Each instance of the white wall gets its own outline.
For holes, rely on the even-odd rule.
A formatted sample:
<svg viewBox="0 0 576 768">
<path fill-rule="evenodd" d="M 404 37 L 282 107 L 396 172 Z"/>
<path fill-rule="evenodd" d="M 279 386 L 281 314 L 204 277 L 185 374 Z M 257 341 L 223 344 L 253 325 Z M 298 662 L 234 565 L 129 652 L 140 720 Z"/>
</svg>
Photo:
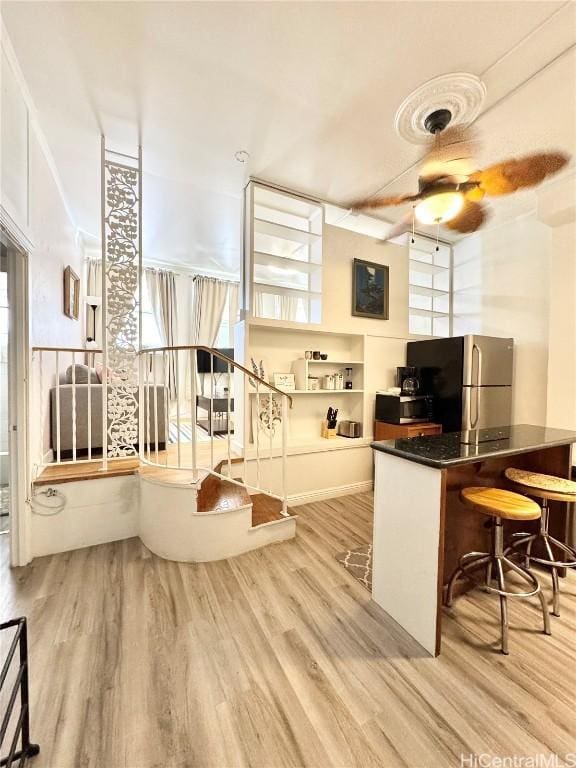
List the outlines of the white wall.
<svg viewBox="0 0 576 768">
<path fill-rule="evenodd" d="M 553 228 L 551 242 L 549 294 L 549 334 L 547 398 L 547 425 L 555 427 L 576 430 L 576 222 L 572 221 Z"/>
<path fill-rule="evenodd" d="M 83 276 L 83 254 L 76 236 L 76 229 L 63 200 L 55 173 L 24 82 L 8 41 L 2 39 L 2 136 L 1 201 L 4 219 L 6 214 L 32 245 L 29 254 L 29 292 L 30 342 L 32 346 L 84 346 L 83 310 L 78 321 L 66 317 L 63 312 L 63 270 L 69 264 L 78 275 Z M 40 445 L 40 405 L 33 399 L 30 417 L 31 429 L 31 455 L 34 462 L 48 449 L 48 425 L 47 392 L 43 399 L 44 446 Z M 49 362 L 45 360 L 44 382 L 47 386 L 56 374 Z M 31 379 L 33 387 L 38 384 L 37 370 L 33 369 Z"/>
<path fill-rule="evenodd" d="M 472 333 L 515 338 L 513 423 L 546 423 L 546 398 L 548 371 L 549 301 L 549 264 L 551 233 L 549 227 L 539 222 L 534 214 L 484 230 L 460 241 L 454 248 L 454 335 Z"/>
<path fill-rule="evenodd" d="M 331 225 L 325 225 L 323 245 L 323 321 L 320 327 L 324 330 L 366 334 L 365 347 L 366 366 L 364 387 L 367 393 L 365 419 L 373 420 L 375 391 L 395 385 L 396 366 L 405 365 L 408 334 L 408 251 L 406 246 L 380 242 L 375 238 Z M 380 320 L 355 317 L 351 316 L 352 296 L 352 265 L 354 257 L 389 266 L 390 291 L 389 296 L 389 320 Z M 365 434 L 372 434 L 372 425 L 365 424 Z"/>
<path fill-rule="evenodd" d="M 475 333 L 514 337 L 516 343 L 515 354 L 513 422 L 542 423 L 556 428 L 576 429 L 576 237 L 574 177 L 569 176 L 533 194 L 533 211 L 515 219 L 500 222 L 460 241 L 454 248 L 454 334 Z"/>
</svg>

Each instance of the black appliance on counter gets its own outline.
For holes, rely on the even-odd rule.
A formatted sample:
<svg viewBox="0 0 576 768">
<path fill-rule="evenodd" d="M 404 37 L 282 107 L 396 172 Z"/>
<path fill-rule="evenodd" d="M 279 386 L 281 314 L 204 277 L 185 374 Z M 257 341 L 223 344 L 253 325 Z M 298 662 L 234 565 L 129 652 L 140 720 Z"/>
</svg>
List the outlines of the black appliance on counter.
<svg viewBox="0 0 576 768">
<path fill-rule="evenodd" d="M 375 417 L 376 421 L 381 421 L 392 424 L 405 424 L 427 422 L 431 420 L 431 399 L 423 395 L 412 395 L 392 394 L 388 392 L 377 392 L 375 404 Z"/>
<path fill-rule="evenodd" d="M 421 387 L 419 373 L 417 368 L 413 366 L 402 366 L 397 368 L 396 381 L 397 387 L 399 387 L 402 395 L 418 395 Z"/>
<path fill-rule="evenodd" d="M 419 369 L 421 393 L 433 397 L 433 420 L 442 424 L 444 432 L 462 431 L 464 442 L 468 432 L 511 424 L 513 353 L 513 339 L 471 335 L 411 342 L 407 343 L 407 363 Z"/>
</svg>

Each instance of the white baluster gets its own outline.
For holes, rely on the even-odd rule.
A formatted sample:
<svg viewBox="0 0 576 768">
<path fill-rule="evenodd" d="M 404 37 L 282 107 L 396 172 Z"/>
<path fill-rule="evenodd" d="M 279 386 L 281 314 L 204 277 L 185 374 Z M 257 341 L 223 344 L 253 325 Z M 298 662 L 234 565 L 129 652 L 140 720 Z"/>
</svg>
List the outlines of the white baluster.
<svg viewBox="0 0 576 768">
<path fill-rule="evenodd" d="M 157 465 L 159 462 L 158 429 L 158 401 L 157 392 L 156 369 L 156 352 L 152 353 L 153 377 L 153 385 L 154 407 L 154 423 L 155 445 L 155 459 Z"/>
<path fill-rule="evenodd" d="M 191 350 L 191 373 L 192 385 L 191 389 L 192 399 L 191 408 L 192 438 L 192 463 L 193 479 L 196 483 L 198 479 L 197 454 L 197 435 L 196 433 L 197 427 L 197 351 L 195 348 Z"/>
<path fill-rule="evenodd" d="M 176 415 L 177 437 L 177 464 L 178 468 L 181 468 L 181 455 L 180 432 L 180 397 L 178 392 L 178 396 L 176 400 Z M 175 369 L 176 381 L 179 382 L 179 350 L 175 350 Z"/>
<path fill-rule="evenodd" d="M 147 460 L 150 461 L 151 451 L 150 424 L 150 390 L 149 377 L 152 358 L 151 357 L 151 353 L 148 353 L 146 359 L 145 382 L 145 403 L 146 425 L 146 436 L 145 440 L 146 444 L 146 448 Z"/>
<path fill-rule="evenodd" d="M 260 418 L 260 405 L 259 382 L 256 378 L 256 393 L 255 397 L 256 403 L 256 409 L 257 416 L 255 421 L 256 423 L 256 433 L 255 437 L 256 451 L 256 485 L 260 490 L 260 455 L 259 448 Z"/>
<path fill-rule="evenodd" d="M 230 431 L 231 417 L 231 366 L 228 361 L 227 368 L 227 380 L 228 384 L 227 399 L 227 446 L 228 468 L 228 473 L 229 477 L 232 477 L 231 464 L 231 435 Z"/>
<path fill-rule="evenodd" d="M 138 381 L 139 385 L 138 422 L 139 459 L 145 460 L 145 390 L 144 384 L 148 353 L 142 349 L 138 358 L 139 372 L 139 376 Z"/>
<path fill-rule="evenodd" d="M 214 396 L 214 356 L 211 351 L 210 356 L 210 412 L 209 424 L 210 436 L 210 469 L 214 469 L 214 429 L 213 418 Z"/>
<path fill-rule="evenodd" d="M 45 452 L 44 445 L 45 431 L 44 427 L 46 415 L 44 399 L 44 392 L 43 359 L 43 353 L 40 349 L 38 358 L 39 366 L 39 397 L 40 419 L 40 464 L 44 466 L 44 460 Z"/>
<path fill-rule="evenodd" d="M 271 390 L 269 390 L 268 410 L 269 424 L 269 454 L 270 452 L 269 465 L 270 474 L 269 481 L 269 488 L 270 492 L 273 492 L 272 484 L 274 475 L 273 470 L 273 436 L 274 438 L 273 429 L 273 394 Z"/>
<path fill-rule="evenodd" d="M 286 516 L 288 515 L 287 506 L 287 446 L 288 424 L 288 397 L 282 397 L 282 514 Z"/>
<path fill-rule="evenodd" d="M 170 417 L 169 413 L 170 403 L 169 393 L 170 369 L 168 366 L 168 362 L 170 358 L 166 350 L 163 353 L 164 379 L 164 426 L 165 448 L 165 459 L 164 463 L 168 465 L 168 453 L 169 431 Z"/>
<path fill-rule="evenodd" d="M 92 425 L 91 423 L 92 419 L 91 396 L 91 373 L 94 366 L 94 353 L 87 352 L 87 357 L 88 373 L 87 384 L 87 429 L 88 451 L 88 460 L 90 461 L 92 457 Z M 92 366 L 90 364 L 92 356 Z"/>
<path fill-rule="evenodd" d="M 72 456 L 73 462 L 76 462 L 77 456 L 77 436 L 76 432 L 77 428 L 76 401 L 76 381 L 75 358 L 75 352 L 72 352 Z"/>
<path fill-rule="evenodd" d="M 61 460 L 61 427 L 60 388 L 60 379 L 59 356 L 59 352 L 56 351 L 55 361 L 56 371 L 56 460 L 59 464 Z M 40 359 L 42 359 L 42 353 L 40 353 Z"/>
</svg>

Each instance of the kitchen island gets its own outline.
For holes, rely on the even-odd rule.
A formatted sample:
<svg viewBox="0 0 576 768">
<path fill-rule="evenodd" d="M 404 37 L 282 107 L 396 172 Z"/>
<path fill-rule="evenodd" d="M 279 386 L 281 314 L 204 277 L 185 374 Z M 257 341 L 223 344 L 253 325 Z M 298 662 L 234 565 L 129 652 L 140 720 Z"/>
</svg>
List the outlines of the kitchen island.
<svg viewBox="0 0 576 768">
<path fill-rule="evenodd" d="M 459 498 L 460 489 L 469 486 L 490 486 L 514 490 L 502 474 L 508 466 L 564 477 L 570 477 L 572 444 L 576 442 L 576 432 L 531 425 L 516 425 L 472 432 L 455 432 L 436 435 L 374 442 L 375 478 L 372 598 L 432 655 L 440 654 L 443 591 L 460 557 L 470 551 L 490 551 L 490 532 L 485 526 L 487 518 L 464 507 Z M 550 502 L 550 530 L 553 535 L 564 541 L 569 540 L 571 525 L 568 504 Z M 506 523 L 505 536 L 517 530 L 537 530 L 539 520 L 526 524 Z M 464 581 L 459 588 L 467 588 Z"/>
</svg>

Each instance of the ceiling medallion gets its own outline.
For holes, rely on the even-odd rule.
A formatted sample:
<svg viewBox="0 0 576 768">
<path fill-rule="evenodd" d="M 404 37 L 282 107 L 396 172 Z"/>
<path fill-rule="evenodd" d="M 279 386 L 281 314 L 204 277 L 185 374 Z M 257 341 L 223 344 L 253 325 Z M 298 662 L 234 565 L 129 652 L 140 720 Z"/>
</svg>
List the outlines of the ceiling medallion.
<svg viewBox="0 0 576 768">
<path fill-rule="evenodd" d="M 418 144 L 430 143 L 430 130 L 426 125 L 427 119 L 431 113 L 441 110 L 447 110 L 451 115 L 449 126 L 468 126 L 478 117 L 486 95 L 486 86 L 477 76 L 467 73 L 451 73 L 436 77 L 424 83 L 412 92 L 402 103 L 396 112 L 395 121 L 395 129 L 400 136 L 411 143 Z"/>
</svg>

